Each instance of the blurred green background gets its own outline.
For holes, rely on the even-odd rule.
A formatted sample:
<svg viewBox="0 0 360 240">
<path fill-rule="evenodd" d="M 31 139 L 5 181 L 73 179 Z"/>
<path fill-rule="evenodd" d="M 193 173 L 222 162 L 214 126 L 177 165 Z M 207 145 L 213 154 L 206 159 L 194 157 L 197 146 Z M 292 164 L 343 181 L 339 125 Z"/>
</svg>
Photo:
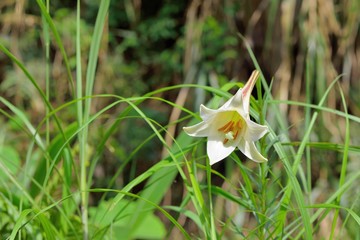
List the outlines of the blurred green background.
<svg viewBox="0 0 360 240">
<path fill-rule="evenodd" d="M 177 84 L 190 83 L 219 87 L 231 81 L 245 82 L 255 68 L 243 39 L 250 45 L 268 83 L 272 85 L 272 94 L 275 99 L 296 101 L 317 104 L 332 81 L 340 75 L 349 114 L 360 116 L 360 4 L 358 0 L 310 0 L 296 1 L 280 0 L 246 1 L 224 0 L 193 1 L 175 0 L 168 1 L 112 0 L 101 45 L 94 89 L 95 94 L 105 93 L 119 95 L 124 97 L 141 96 L 150 91 Z M 45 88 L 44 67 L 45 63 L 42 19 L 38 5 L 32 0 L 1 0 L 0 5 L 0 40 L 29 70 L 41 87 Z M 106 187 L 113 175 L 130 153 L 146 138 L 153 133 L 142 120 L 130 118 L 122 123 L 117 132 L 109 140 L 102 158 L 94 172 L 94 187 Z M 4 54 L 0 53 L 0 95 L 24 111 L 35 127 L 44 117 L 45 105 L 35 89 L 20 70 Z M 60 34 L 72 68 L 75 72 L 76 1 L 51 0 L 50 13 Z M 51 41 L 50 50 L 51 75 L 50 100 L 54 107 L 59 106 L 72 99 L 68 78 L 58 45 Z M 7 154 L 11 155 L 15 165 L 20 165 L 28 147 L 28 136 L 2 114 L 0 120 L 0 140 Z M 125 168 L 124 174 L 116 181 L 115 186 L 121 186 L 162 158 L 162 143 L 155 140 L 145 145 Z M 345 133 L 345 119 L 323 111 L 310 139 L 320 142 L 342 143 Z M 325 183 L 324 189 L 339 175 L 341 155 L 319 150 L 314 156 L 313 185 Z M 94 0 L 83 0 L 81 4 L 81 31 L 82 63 L 85 70 L 99 2 Z M 196 112 L 199 105 L 210 98 L 203 91 L 191 90 L 164 92 L 158 96 L 186 107 Z M 288 125 L 291 139 L 297 142 L 303 135 L 304 108 L 295 105 L 283 104 L 280 109 Z M 179 118 L 175 109 L 159 101 L 147 101 L 141 108 L 150 117 L 164 125 Z M 89 148 L 93 151 L 106 128 L 115 120 L 111 114 L 121 112 L 126 106 L 120 105 L 110 111 L 108 116 L 97 120 L 91 125 Z M 332 90 L 325 105 L 330 108 L 344 111 L 338 90 Z M 75 105 L 60 112 L 64 126 L 76 121 Z M 351 145 L 360 145 L 360 129 L 358 123 L 353 123 Z M 96 111 L 109 104 L 110 99 L 94 99 L 92 112 Z M 94 205 L 101 196 L 93 193 L 89 202 Z M 172 130 L 175 136 L 181 129 L 181 124 Z M 274 116 L 269 112 L 268 120 L 270 125 Z M 311 79 L 306 90 L 306 75 Z M 0 103 L 0 107 L 6 112 L 6 107 Z"/>
</svg>

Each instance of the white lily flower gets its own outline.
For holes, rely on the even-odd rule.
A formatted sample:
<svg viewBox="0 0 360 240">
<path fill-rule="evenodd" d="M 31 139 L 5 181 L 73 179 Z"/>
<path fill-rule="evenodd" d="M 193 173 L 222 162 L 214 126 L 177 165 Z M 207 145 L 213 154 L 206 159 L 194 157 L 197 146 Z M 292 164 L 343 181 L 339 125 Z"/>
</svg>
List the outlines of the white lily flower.
<svg viewBox="0 0 360 240">
<path fill-rule="evenodd" d="M 207 137 L 207 153 L 209 157 L 211 165 L 222 160 L 228 156 L 237 148 L 246 156 L 250 159 L 256 162 L 264 162 L 268 160 L 261 155 L 255 146 L 254 141 L 258 140 L 268 132 L 267 126 L 260 125 L 252 121 L 249 113 L 251 92 L 259 76 L 259 71 L 254 71 L 245 86 L 237 91 L 237 93 L 232 97 L 222 106 L 216 110 L 210 109 L 201 104 L 200 109 L 200 115 L 203 121 L 193 126 L 183 128 L 188 135 L 195 137 Z"/>
</svg>

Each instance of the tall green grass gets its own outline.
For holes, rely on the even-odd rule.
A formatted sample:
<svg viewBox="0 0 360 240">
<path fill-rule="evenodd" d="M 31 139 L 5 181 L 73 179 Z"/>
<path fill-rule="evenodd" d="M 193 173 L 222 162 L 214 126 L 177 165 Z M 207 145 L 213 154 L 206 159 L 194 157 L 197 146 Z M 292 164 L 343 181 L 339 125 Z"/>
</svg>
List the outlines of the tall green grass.
<svg viewBox="0 0 360 240">
<path fill-rule="evenodd" d="M 247 76 L 242 76 L 236 81 L 223 78 L 219 87 L 206 86 L 200 81 L 194 84 L 181 84 L 162 87 L 140 96 L 125 97 L 110 93 L 94 94 L 94 85 L 99 78 L 97 74 L 99 54 L 106 27 L 110 0 L 100 1 L 91 41 L 89 52 L 83 52 L 81 37 L 81 0 L 76 5 L 75 67 L 72 68 L 56 24 L 51 15 L 48 1 L 36 0 L 43 19 L 44 56 L 46 60 L 44 89 L 28 68 L 4 43 L 0 43 L 0 50 L 22 73 L 22 81 L 29 82 L 41 99 L 44 109 L 39 121 L 32 121 L 22 106 L 18 106 L 4 97 L 0 97 L 2 119 L 0 147 L 0 236 L 4 239 L 119 239 L 272 239 L 317 239 L 326 237 L 330 239 L 349 238 L 360 239 L 360 209 L 359 204 L 360 192 L 356 191 L 360 178 L 360 170 L 354 169 L 360 154 L 360 147 L 352 130 L 360 125 L 360 118 L 348 111 L 349 103 L 341 84 L 343 75 L 321 82 L 325 88 L 319 93 L 313 91 L 313 76 L 323 76 L 321 68 L 325 64 L 318 55 L 316 65 L 311 50 L 307 53 L 305 71 L 305 101 L 291 100 L 280 100 L 274 95 L 277 78 L 267 79 L 257 58 L 246 37 L 240 36 L 239 40 L 245 47 L 254 69 L 260 70 L 261 74 L 251 99 L 251 117 L 260 123 L 269 126 L 269 133 L 258 144 L 258 148 L 270 161 L 260 164 L 251 162 L 237 151 L 220 164 L 210 166 L 205 151 L 206 139 L 193 139 L 181 131 L 181 127 L 199 122 L 198 107 L 174 102 L 165 98 L 166 94 L 175 94 L 182 89 L 201 92 L 203 103 L 213 108 L 218 107 L 246 82 Z M 69 99 L 65 102 L 53 102 L 51 96 L 56 89 L 52 89 L 50 47 L 51 40 L 56 43 L 63 60 L 68 82 Z M 181 111 L 178 119 L 164 124 L 145 109 L 149 102 Z M 117 136 L 122 135 L 128 141 L 132 141 L 133 135 L 126 135 L 123 124 L 129 124 L 134 132 L 138 128 L 149 133 L 136 147 L 124 153 Z M 327 116 L 335 117 L 344 131 L 341 141 L 321 138 L 319 132 L 328 130 L 324 120 Z M 137 159 L 138 154 L 145 150 L 149 155 L 157 151 L 146 147 L 151 141 L 161 146 L 166 154 L 158 154 L 155 162 L 150 163 Z M 327 167 L 316 168 L 325 162 L 324 153 L 336 155 L 339 176 L 332 176 Z M 99 171 L 111 161 L 118 161 L 113 176 L 101 176 L 106 180 L 102 187 L 97 183 Z M 301 119 L 291 126 L 283 110 L 284 103 L 288 108 L 299 107 Z M 341 107 L 327 106 L 333 93 L 341 100 Z M 134 176 L 130 174 L 132 163 L 136 168 L 147 167 Z M 94 101 L 106 101 L 106 106 L 94 107 Z M 291 132 L 295 128 L 303 130 L 295 138 Z M 270 12 L 275 12 L 278 1 L 273 1 Z M 179 128 L 175 135 L 168 129 L 175 125 Z M 324 171 L 332 177 L 314 176 L 316 172 L 325 175 Z M 269 26 L 275 25 L 275 19 L 270 19 Z M 267 32 L 266 39 L 271 39 L 271 33 Z M 154 111 L 162 111 L 158 106 Z M 124 180 L 129 174 L 130 179 Z"/>
</svg>

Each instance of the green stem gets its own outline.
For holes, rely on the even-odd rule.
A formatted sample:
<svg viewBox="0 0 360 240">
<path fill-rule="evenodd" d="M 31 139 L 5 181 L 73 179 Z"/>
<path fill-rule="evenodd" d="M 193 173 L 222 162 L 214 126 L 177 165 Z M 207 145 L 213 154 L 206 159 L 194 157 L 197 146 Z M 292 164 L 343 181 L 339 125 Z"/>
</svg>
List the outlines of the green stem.
<svg viewBox="0 0 360 240">
<path fill-rule="evenodd" d="M 306 145 L 305 153 L 306 161 L 306 165 L 307 185 L 307 192 L 306 194 L 308 199 L 308 203 L 311 204 L 311 183 L 312 179 L 311 174 L 311 156 L 310 147 Z M 305 73 L 306 73 L 306 102 L 307 104 L 311 104 L 312 94 L 311 87 L 311 75 L 309 74 L 313 74 L 314 71 L 311 63 L 311 59 L 312 58 L 308 57 Z M 311 116 L 311 108 L 307 106 L 305 109 L 305 129 L 308 129 L 310 124 Z"/>
<path fill-rule="evenodd" d="M 345 134 L 345 139 L 343 156 L 339 182 L 339 188 L 340 188 L 344 185 L 346 176 L 346 173 L 348 165 L 348 156 L 350 140 L 350 131 L 349 120 L 346 102 L 343 92 L 339 83 L 338 83 L 344 109 L 346 123 Z M 332 230 L 329 239 L 333 239 L 335 234 L 335 230 L 340 208 L 336 208 L 332 224 Z M 340 206 L 340 202 L 342 194 L 339 194 L 336 199 L 336 203 Z"/>
<path fill-rule="evenodd" d="M 87 182 L 86 159 L 86 144 L 87 134 L 87 128 L 83 131 L 79 132 L 78 138 L 80 147 L 79 151 L 80 167 L 80 180 L 81 202 L 81 214 L 83 233 L 83 239 L 86 240 L 88 239 L 88 205 Z M 81 54 L 81 42 L 80 35 L 81 37 L 80 26 L 80 0 L 77 1 L 76 32 L 76 93 L 77 99 L 82 99 L 82 77 Z M 86 121 L 83 121 L 83 103 L 79 100 L 77 103 L 77 118 L 80 129 Z"/>
<path fill-rule="evenodd" d="M 45 76 L 46 94 L 46 98 L 49 102 L 50 96 L 50 39 L 48 25 L 45 19 L 43 17 L 43 22 L 44 30 L 43 30 L 45 46 L 45 62 L 46 60 L 45 69 Z M 48 147 L 50 140 L 50 129 L 49 118 L 47 118 L 46 121 L 46 144 Z M 49 10 L 50 0 L 46 0 L 46 9 L 49 14 Z M 48 116 L 50 108 L 46 107 L 46 116 Z"/>
</svg>

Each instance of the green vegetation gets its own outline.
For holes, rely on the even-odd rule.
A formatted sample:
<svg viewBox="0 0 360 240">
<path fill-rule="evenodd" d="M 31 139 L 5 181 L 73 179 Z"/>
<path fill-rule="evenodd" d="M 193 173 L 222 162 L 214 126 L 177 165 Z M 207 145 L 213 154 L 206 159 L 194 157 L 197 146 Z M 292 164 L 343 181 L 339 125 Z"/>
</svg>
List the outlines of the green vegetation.
<svg viewBox="0 0 360 240">
<path fill-rule="evenodd" d="M 124 0 L 110 1 L 7 0 L 0 4 L 0 239 L 142 239 L 360 239 L 360 96 L 359 54 L 360 50 L 360 4 L 358 0 L 334 1 L 317 0 L 289 1 L 159 1 Z M 253 120 L 269 127 L 269 132 L 256 145 L 269 162 L 259 164 L 249 160 L 238 150 L 224 160 L 211 166 L 206 153 L 206 138 L 191 138 L 181 128 L 200 122 L 198 110 L 201 103 L 215 110 L 244 85 L 255 68 L 261 73 L 252 94 L 250 114 Z"/>
</svg>

